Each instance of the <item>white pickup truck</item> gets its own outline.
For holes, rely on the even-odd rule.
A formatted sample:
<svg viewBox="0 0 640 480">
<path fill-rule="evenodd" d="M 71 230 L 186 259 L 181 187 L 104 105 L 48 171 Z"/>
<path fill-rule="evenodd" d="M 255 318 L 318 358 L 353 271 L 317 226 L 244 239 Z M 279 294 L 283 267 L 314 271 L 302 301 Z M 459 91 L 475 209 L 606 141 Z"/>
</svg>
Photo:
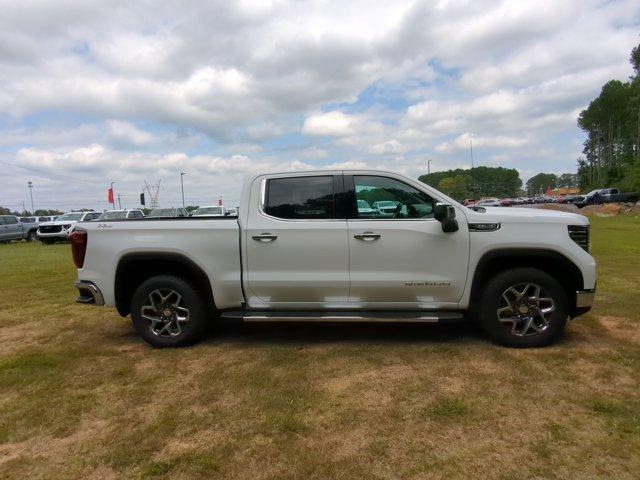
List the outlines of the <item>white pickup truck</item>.
<svg viewBox="0 0 640 480">
<path fill-rule="evenodd" d="M 532 347 L 550 344 L 562 334 L 567 320 L 590 310 L 595 291 L 596 265 L 589 250 L 589 220 L 581 215 L 539 209 L 497 208 L 469 209 L 423 183 L 396 174 L 378 171 L 318 171 L 257 175 L 245 179 L 238 217 L 192 217 L 79 223 L 71 237 L 72 251 L 78 274 L 79 303 L 116 307 L 121 316 L 131 315 L 134 327 L 147 342 L 158 347 L 180 346 L 195 342 L 207 326 L 221 317 L 241 318 L 245 321 L 418 322 L 451 322 L 467 318 L 479 323 L 494 341 L 512 347 Z M 358 199 L 369 203 L 392 201 L 397 206 L 389 212 L 358 208 Z"/>
</svg>

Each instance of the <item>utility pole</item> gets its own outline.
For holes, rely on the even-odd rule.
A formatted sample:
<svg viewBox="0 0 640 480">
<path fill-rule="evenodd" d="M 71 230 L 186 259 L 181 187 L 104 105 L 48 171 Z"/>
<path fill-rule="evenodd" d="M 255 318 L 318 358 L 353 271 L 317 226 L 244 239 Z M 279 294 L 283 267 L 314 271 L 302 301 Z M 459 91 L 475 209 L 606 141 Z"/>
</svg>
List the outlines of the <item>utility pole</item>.
<svg viewBox="0 0 640 480">
<path fill-rule="evenodd" d="M 470 157 L 471 161 L 471 172 L 470 170 L 472 181 L 472 195 L 475 200 L 475 183 L 473 170 L 474 168 L 473 147 L 472 142 L 472 138 L 473 134 L 469 132 Z"/>
<path fill-rule="evenodd" d="M 31 208 L 31 212 L 32 216 L 34 212 L 33 195 L 32 193 L 33 185 L 32 181 L 28 181 L 28 187 L 30 192 Z"/>
<path fill-rule="evenodd" d="M 184 192 L 183 180 L 183 176 L 187 174 L 185 172 L 181 172 L 180 175 L 181 186 L 182 200 L 182 204 L 183 208 L 185 207 Z"/>
</svg>

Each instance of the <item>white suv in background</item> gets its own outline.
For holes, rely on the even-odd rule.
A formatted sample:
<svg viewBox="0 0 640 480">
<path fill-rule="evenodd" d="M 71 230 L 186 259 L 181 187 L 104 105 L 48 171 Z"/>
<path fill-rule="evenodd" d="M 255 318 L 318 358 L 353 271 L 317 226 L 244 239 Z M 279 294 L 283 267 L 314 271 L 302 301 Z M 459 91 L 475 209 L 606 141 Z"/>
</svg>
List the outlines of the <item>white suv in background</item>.
<svg viewBox="0 0 640 480">
<path fill-rule="evenodd" d="M 56 220 L 49 222 L 41 223 L 38 228 L 37 234 L 39 239 L 46 244 L 50 244 L 59 241 L 67 241 L 70 235 L 74 230 L 77 223 L 83 221 L 89 221 L 97 219 L 101 214 L 100 212 L 90 211 L 84 212 L 70 212 L 59 216 Z"/>
<path fill-rule="evenodd" d="M 118 220 L 131 219 L 144 218 L 144 213 L 139 209 L 125 209 L 123 210 L 109 210 L 102 213 L 97 219 L 101 221 L 104 220 Z"/>
<path fill-rule="evenodd" d="M 202 206 L 196 209 L 191 215 L 193 217 L 213 217 L 228 216 L 229 214 L 228 210 L 223 206 L 219 206 Z"/>
</svg>

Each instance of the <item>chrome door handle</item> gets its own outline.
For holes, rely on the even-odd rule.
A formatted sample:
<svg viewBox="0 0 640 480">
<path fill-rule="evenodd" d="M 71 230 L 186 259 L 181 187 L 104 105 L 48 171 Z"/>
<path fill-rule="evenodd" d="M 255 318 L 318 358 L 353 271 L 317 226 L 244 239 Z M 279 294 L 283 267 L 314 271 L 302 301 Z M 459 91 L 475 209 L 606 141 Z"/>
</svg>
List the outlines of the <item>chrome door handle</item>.
<svg viewBox="0 0 640 480">
<path fill-rule="evenodd" d="M 361 234 L 355 234 L 353 238 L 366 241 L 373 241 L 378 239 L 382 236 L 380 233 L 368 232 L 364 232 Z"/>
<path fill-rule="evenodd" d="M 268 233 L 260 233 L 262 234 L 252 236 L 253 239 L 257 241 L 268 242 L 270 242 L 276 239 L 277 239 L 277 235 Z"/>
</svg>

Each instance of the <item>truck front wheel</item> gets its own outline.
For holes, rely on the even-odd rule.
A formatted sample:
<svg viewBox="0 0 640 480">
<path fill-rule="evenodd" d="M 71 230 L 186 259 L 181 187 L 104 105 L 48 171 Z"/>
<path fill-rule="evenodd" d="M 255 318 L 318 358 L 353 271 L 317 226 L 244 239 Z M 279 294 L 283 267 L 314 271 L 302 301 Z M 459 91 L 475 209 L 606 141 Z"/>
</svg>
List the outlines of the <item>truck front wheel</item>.
<svg viewBox="0 0 640 480">
<path fill-rule="evenodd" d="M 522 348 L 547 346 L 559 338 L 563 333 L 568 315 L 568 304 L 566 294 L 559 282 L 547 273 L 533 268 L 518 268 L 500 273 L 490 280 L 479 297 L 478 321 L 493 340 L 505 346 Z"/>
<path fill-rule="evenodd" d="M 142 338 L 152 346 L 161 348 L 186 346 L 193 343 L 200 338 L 207 324 L 209 310 L 203 296 L 188 282 L 181 278 L 168 275 L 159 275 L 145 281 L 138 287 L 133 295 L 131 303 L 131 314 L 133 325 Z"/>
</svg>

